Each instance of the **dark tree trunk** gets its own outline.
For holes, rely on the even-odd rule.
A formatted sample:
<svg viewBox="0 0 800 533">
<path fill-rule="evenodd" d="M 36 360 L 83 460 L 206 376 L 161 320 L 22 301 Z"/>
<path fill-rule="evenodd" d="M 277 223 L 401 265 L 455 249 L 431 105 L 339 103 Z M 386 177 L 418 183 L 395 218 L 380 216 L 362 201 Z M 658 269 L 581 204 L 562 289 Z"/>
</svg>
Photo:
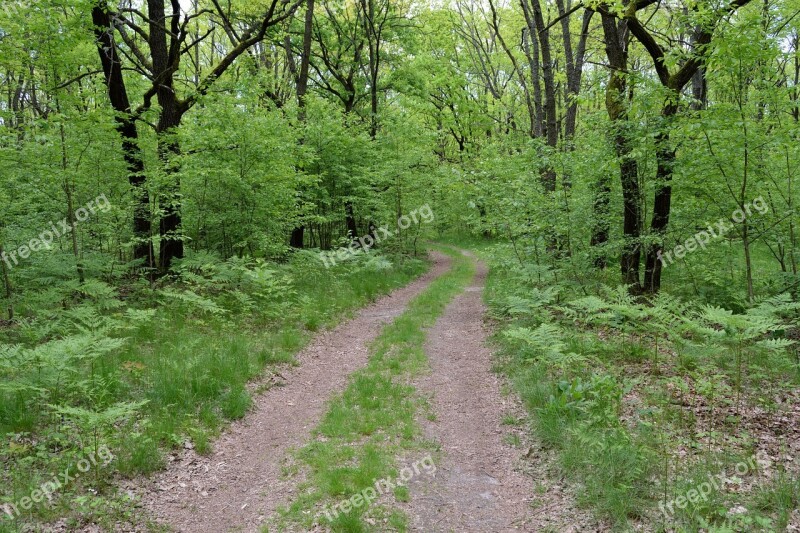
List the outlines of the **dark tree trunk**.
<svg viewBox="0 0 800 533">
<path fill-rule="evenodd" d="M 160 242 L 160 269 L 165 272 L 170 268 L 174 259 L 184 258 L 184 245 L 182 233 L 181 201 L 180 184 L 176 160 L 180 153 L 180 147 L 177 141 L 173 136 L 171 129 L 166 133 L 161 133 L 162 137 L 159 140 L 159 154 L 167 176 L 173 178 L 171 182 L 159 196 L 161 215 L 159 228 Z"/>
<path fill-rule="evenodd" d="M 532 37 L 538 36 L 539 46 L 541 57 L 541 68 L 544 85 L 544 111 L 546 123 L 545 134 L 547 145 L 553 149 L 557 147 L 559 137 L 556 104 L 556 92 L 554 72 L 554 66 L 549 38 L 549 31 L 545 25 L 540 0 L 522 0 L 523 9 Z M 554 167 L 548 163 L 542 171 L 541 179 L 545 192 L 554 192 L 556 187 L 556 175 Z"/>
<path fill-rule="evenodd" d="M 144 262 L 145 267 L 155 267 L 155 258 L 152 244 L 150 203 L 145 179 L 143 156 L 138 143 L 138 133 L 135 121 L 131 116 L 131 107 L 121 68 L 121 63 L 113 34 L 113 28 L 105 0 L 102 0 L 92 7 L 92 16 L 99 55 L 104 74 L 110 102 L 115 112 L 116 129 L 121 136 L 124 156 L 129 173 L 128 178 L 133 191 L 135 202 L 133 213 L 133 228 L 134 240 L 133 257 Z"/>
<path fill-rule="evenodd" d="M 155 92 L 161 109 L 156 128 L 159 155 L 168 178 L 172 180 L 160 195 L 159 202 L 162 213 L 159 227 L 160 243 L 160 269 L 167 272 L 173 260 L 184 257 L 184 248 L 181 223 L 181 205 L 180 182 L 178 174 L 177 158 L 180 154 L 180 147 L 174 130 L 180 125 L 185 109 L 177 97 L 174 85 L 174 72 L 177 67 L 179 50 L 170 49 L 167 43 L 167 27 L 175 35 L 179 34 L 178 19 L 180 14 L 178 0 L 172 0 L 173 13 L 167 17 L 163 0 L 147 0 L 149 18 L 150 46 L 154 74 L 160 82 Z"/>
<path fill-rule="evenodd" d="M 369 52 L 368 57 L 369 88 L 370 94 L 370 136 L 373 140 L 376 137 L 379 126 L 378 111 L 379 111 L 378 86 L 378 82 L 380 67 L 380 59 L 381 45 L 383 22 L 376 19 L 375 0 L 361 0 L 361 7 L 363 11 L 365 30 Z"/>
<path fill-rule="evenodd" d="M 631 156 L 632 148 L 629 136 L 628 111 L 627 101 L 628 35 L 625 21 L 619 21 L 611 14 L 601 11 L 605 40 L 606 53 L 611 70 L 606 92 L 606 106 L 612 129 L 612 140 L 620 168 L 620 177 L 623 199 L 623 246 L 620 262 L 623 283 L 630 286 L 633 292 L 639 292 L 641 288 L 639 274 L 641 255 L 641 247 L 640 240 L 642 224 L 641 216 L 641 195 L 638 178 L 638 166 L 636 160 Z M 600 244 L 604 243 L 600 234 L 592 241 Z"/>
<path fill-rule="evenodd" d="M 535 113 L 534 124 L 532 125 L 533 137 L 543 137 L 545 128 L 545 118 L 541 92 L 539 50 L 538 41 L 535 37 L 530 37 L 532 31 L 531 27 L 523 29 L 522 40 L 523 49 L 528 60 L 529 66 L 531 73 L 531 82 L 533 89 L 533 102 Z"/>
<path fill-rule="evenodd" d="M 5 253 L 2 245 L 0 242 L 0 265 L 0 269 L 2 272 L 3 282 L 5 291 L 4 292 L 7 303 L 7 312 L 8 320 L 11 321 L 14 319 L 14 309 L 12 300 L 13 292 L 13 288 L 10 279 L 5 257 Z"/>
<path fill-rule="evenodd" d="M 293 248 L 302 249 L 304 246 L 304 226 L 300 226 L 293 229 L 291 233 L 290 240 L 290 246 Z"/>
<path fill-rule="evenodd" d="M 705 67 L 700 67 L 694 75 L 692 79 L 692 97 L 693 95 L 692 109 L 697 110 L 701 110 L 707 108 L 707 83 Z"/>
<path fill-rule="evenodd" d="M 605 269 L 607 265 L 606 251 L 602 247 L 609 241 L 610 222 L 609 224 L 610 209 L 609 211 L 611 188 L 610 177 L 604 172 L 595 184 L 593 206 L 594 224 L 592 230 L 592 234 L 590 242 L 594 255 L 594 266 L 600 269 Z"/>
<path fill-rule="evenodd" d="M 297 81 L 297 92 L 298 106 L 300 109 L 300 114 L 299 119 L 301 122 L 305 121 L 305 97 L 307 92 L 313 31 L 313 19 L 315 0 L 307 0 L 307 7 L 304 22 L 304 29 L 303 48 L 299 73 Z"/>
<path fill-rule="evenodd" d="M 632 4 L 624 18 L 631 32 L 642 45 L 652 58 L 654 68 L 663 87 L 669 91 L 666 101 L 662 109 L 662 122 L 656 140 L 657 177 L 650 236 L 655 243 L 648 246 L 646 255 L 644 289 L 653 294 L 660 290 L 662 263 L 658 258 L 662 251 L 663 239 L 668 226 L 671 207 L 671 183 L 676 154 L 670 142 L 670 136 L 673 119 L 678 112 L 682 91 L 703 65 L 703 61 L 711 48 L 715 28 L 718 22 L 750 2 L 750 0 L 734 0 L 724 9 L 718 12 L 719 19 L 696 26 L 691 42 L 691 51 L 672 74 L 666 61 L 669 51 L 665 51 L 637 17 L 637 10 L 649 6 L 649 2 Z"/>
<path fill-rule="evenodd" d="M 354 213 L 354 208 L 352 202 L 348 200 L 345 204 L 346 227 L 350 238 L 355 240 L 358 236 L 356 219 Z"/>
<path fill-rule="evenodd" d="M 567 81 L 565 89 L 566 111 L 564 121 L 564 135 L 567 150 L 572 149 L 573 138 L 576 130 L 578 105 L 577 99 L 580 89 L 590 23 L 594 12 L 588 9 L 584 11 L 581 28 L 581 32 L 575 52 L 573 54 L 572 40 L 570 30 L 570 16 L 566 13 L 563 0 L 557 0 L 557 6 L 561 22 L 563 43 L 566 61 Z"/>
<path fill-rule="evenodd" d="M 298 119 L 301 124 L 306 121 L 306 96 L 308 84 L 311 49 L 313 33 L 314 0 L 307 0 L 307 5 L 304 22 L 304 27 L 303 48 L 299 71 L 296 78 L 296 88 L 298 108 Z M 304 248 L 304 226 L 301 224 L 292 230 L 290 238 L 290 247 L 298 249 Z M 291 48 L 288 44 L 288 36 L 287 38 L 287 60 L 291 65 L 295 65 L 291 52 Z M 300 137 L 299 143 L 304 145 L 304 138 Z M 304 169 L 298 168 L 299 172 Z"/>
<path fill-rule="evenodd" d="M 651 235 L 659 237 L 659 243 L 666 232 L 669 221 L 671 206 L 671 183 L 676 155 L 675 149 L 670 145 L 670 121 L 677 114 L 678 106 L 674 101 L 668 101 L 662 110 L 662 116 L 665 121 L 664 129 L 656 138 L 657 171 L 656 178 L 656 188 L 650 229 Z M 645 270 L 644 289 L 648 292 L 655 293 L 659 291 L 661 281 L 662 263 L 658 257 L 664 247 L 660 244 L 648 246 L 645 264 Z"/>
</svg>

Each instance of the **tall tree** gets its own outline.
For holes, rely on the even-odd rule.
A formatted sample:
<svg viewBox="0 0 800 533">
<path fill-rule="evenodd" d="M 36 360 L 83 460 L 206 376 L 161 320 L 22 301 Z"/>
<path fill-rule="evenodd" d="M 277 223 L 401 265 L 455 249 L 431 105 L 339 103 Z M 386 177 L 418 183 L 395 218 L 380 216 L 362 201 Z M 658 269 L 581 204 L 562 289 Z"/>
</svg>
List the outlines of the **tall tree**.
<svg viewBox="0 0 800 533">
<path fill-rule="evenodd" d="M 298 121 L 303 127 L 307 117 L 306 106 L 306 97 L 308 86 L 311 51 L 313 36 L 314 8 L 315 0 L 307 0 L 304 20 L 302 48 L 299 71 L 297 68 L 294 59 L 289 35 L 285 40 L 288 62 L 295 81 L 298 110 Z M 304 224 L 298 224 L 292 231 L 289 244 L 294 248 L 304 248 L 305 228 Z M 304 144 L 302 136 L 299 143 Z"/>
<path fill-rule="evenodd" d="M 610 123 L 610 129 L 615 152 L 618 160 L 623 201 L 623 243 L 620 263 L 623 282 L 637 293 L 641 288 L 640 276 L 642 213 L 642 201 L 638 173 L 638 164 L 632 153 L 632 144 L 629 121 L 628 84 L 628 64 L 630 37 L 626 20 L 619 20 L 601 6 L 600 11 L 602 21 L 606 53 L 609 69 L 609 79 L 606 86 L 605 103 Z M 592 238 L 592 245 L 604 244 L 608 239 L 607 211 L 610 189 L 603 176 L 597 191 L 598 196 L 595 201 L 596 220 L 600 223 Z"/>
<path fill-rule="evenodd" d="M 123 72 L 122 61 L 114 34 L 114 26 L 105 0 L 101 0 L 92 5 L 92 17 L 99 55 L 104 75 L 110 103 L 115 112 L 116 128 L 122 139 L 123 154 L 128 168 L 128 179 L 134 193 L 133 226 L 134 245 L 133 250 L 133 258 L 142 261 L 145 266 L 151 268 L 155 266 L 155 256 L 152 244 L 150 203 L 149 194 L 145 184 L 144 156 L 139 145 L 139 139 L 136 121 L 133 115 Z"/>
<path fill-rule="evenodd" d="M 147 14 L 135 8 L 124 8 L 115 13 L 109 10 L 107 4 L 100 4 L 101 11 L 118 20 L 120 35 L 131 51 L 129 58 L 137 71 L 146 75 L 150 82 L 142 97 L 142 104 L 131 114 L 134 121 L 153 108 L 154 97 L 158 104 L 157 118 L 154 127 L 158 140 L 158 154 L 170 183 L 159 199 L 161 211 L 159 228 L 160 240 L 159 262 L 162 270 L 168 270 L 173 259 L 182 257 L 184 248 L 181 225 L 181 197 L 176 162 L 180 147 L 175 133 L 185 115 L 214 84 L 235 62 L 238 58 L 264 39 L 269 29 L 289 18 L 303 0 L 291 3 L 285 0 L 270 0 L 255 23 L 245 24 L 242 30 L 237 31 L 232 21 L 233 14 L 214 0 L 214 9 L 198 9 L 190 13 L 183 13 L 179 0 L 146 0 Z M 216 26 L 212 23 L 207 24 L 211 28 L 205 34 L 192 39 L 194 33 L 188 25 L 196 18 L 216 16 L 227 30 L 230 48 L 217 60 L 205 68 L 199 82 L 182 98 L 176 79 L 184 60 L 191 57 L 191 51 L 215 31 Z"/>
<path fill-rule="evenodd" d="M 661 110 L 662 124 L 656 136 L 656 158 L 657 162 L 656 187 L 649 233 L 656 238 L 656 244 L 647 245 L 645 264 L 644 290 L 653 293 L 660 289 L 661 281 L 662 263 L 659 258 L 663 251 L 663 238 L 669 222 L 671 208 L 672 188 L 671 184 L 676 154 L 670 138 L 674 119 L 680 109 L 681 95 L 684 88 L 694 77 L 709 52 L 716 27 L 722 20 L 751 0 L 735 0 L 724 7 L 702 15 L 704 19 L 697 21 L 688 51 L 681 43 L 666 50 L 656 41 L 656 33 L 647 29 L 646 25 L 639 20 L 638 12 L 654 4 L 656 0 L 634 0 L 625 7 L 622 16 L 632 34 L 642 45 L 650 56 L 659 81 L 666 91 L 666 96 Z M 676 68 L 671 72 L 666 59 L 675 56 L 682 57 Z"/>
<path fill-rule="evenodd" d="M 530 36 L 537 39 L 541 56 L 541 68 L 544 87 L 545 144 L 553 150 L 557 149 L 559 134 L 557 112 L 555 66 L 551 50 L 549 26 L 545 24 L 540 0 L 521 0 L 522 9 L 526 19 Z M 544 166 L 541 177 L 544 189 L 548 192 L 554 192 L 556 188 L 556 171 L 552 164 L 548 163 Z"/>
</svg>

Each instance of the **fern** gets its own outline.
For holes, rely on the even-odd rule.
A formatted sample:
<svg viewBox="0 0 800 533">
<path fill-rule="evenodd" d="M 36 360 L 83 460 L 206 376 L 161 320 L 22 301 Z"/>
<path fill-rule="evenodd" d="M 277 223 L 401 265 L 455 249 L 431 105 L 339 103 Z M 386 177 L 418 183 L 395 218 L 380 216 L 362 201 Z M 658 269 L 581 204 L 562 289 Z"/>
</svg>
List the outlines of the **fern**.
<svg viewBox="0 0 800 533">
<path fill-rule="evenodd" d="M 201 296 L 194 292 L 189 290 L 179 291 L 171 289 L 163 289 L 159 292 L 165 299 L 165 304 L 179 302 L 192 311 L 198 311 L 202 313 L 208 313 L 212 315 L 219 316 L 227 314 L 227 310 L 221 307 L 211 299 Z"/>
</svg>

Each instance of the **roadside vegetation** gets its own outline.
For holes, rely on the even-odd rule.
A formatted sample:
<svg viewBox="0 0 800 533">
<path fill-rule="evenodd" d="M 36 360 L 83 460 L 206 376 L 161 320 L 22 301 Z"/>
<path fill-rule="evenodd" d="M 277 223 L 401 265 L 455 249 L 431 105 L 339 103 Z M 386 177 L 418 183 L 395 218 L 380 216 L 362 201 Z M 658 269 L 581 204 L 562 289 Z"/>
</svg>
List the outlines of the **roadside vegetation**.
<svg viewBox="0 0 800 533">
<path fill-rule="evenodd" d="M 114 488 L 119 478 L 148 474 L 165 466 L 166 456 L 186 447 L 208 454 L 214 438 L 228 421 L 244 417 L 251 404 L 251 397 L 276 383 L 269 377 L 294 361 L 294 355 L 313 334 L 345 318 L 350 312 L 421 274 L 426 265 L 420 260 L 404 256 L 359 255 L 330 269 L 314 253 L 296 255 L 285 264 L 235 259 L 224 261 L 209 255 L 194 255 L 174 265 L 173 275 L 153 285 L 134 281 L 123 282 L 119 290 L 102 281 L 81 285 L 53 280 L 33 301 L 19 303 L 28 318 L 2 330 L 3 349 L 0 353 L 0 433 L 7 436 L 0 454 L 4 501 L 18 505 L 17 521 L 0 520 L 0 531 L 16 531 L 18 527 L 65 519 L 70 528 L 92 521 L 111 527 L 116 519 L 132 517 L 132 502 Z M 19 503 L 65 469 L 76 475 L 78 462 L 106 446 L 115 460 L 82 475 L 25 511 Z"/>
<path fill-rule="evenodd" d="M 508 244 L 482 245 L 482 253 L 492 264 L 487 294 L 494 317 L 498 320 L 498 370 L 506 375 L 530 412 L 532 431 L 540 445 L 557 452 L 559 470 L 571 482 L 579 501 L 620 530 L 639 528 L 660 531 L 778 531 L 798 522 L 797 510 L 800 503 L 800 465 L 796 464 L 800 437 L 800 354 L 797 350 L 797 319 L 800 306 L 789 293 L 762 298 L 744 310 L 731 311 L 701 298 L 663 293 L 653 297 L 633 297 L 609 275 L 578 276 L 567 261 L 545 265 L 522 263 Z"/>
</svg>

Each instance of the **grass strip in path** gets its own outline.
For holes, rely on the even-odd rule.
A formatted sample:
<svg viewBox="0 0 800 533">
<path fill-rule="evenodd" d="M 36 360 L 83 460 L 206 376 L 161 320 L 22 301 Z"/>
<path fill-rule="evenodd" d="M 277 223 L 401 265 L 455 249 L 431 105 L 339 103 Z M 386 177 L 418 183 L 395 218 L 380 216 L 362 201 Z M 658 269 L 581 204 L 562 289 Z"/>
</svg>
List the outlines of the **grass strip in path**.
<svg viewBox="0 0 800 533">
<path fill-rule="evenodd" d="M 314 439 L 298 451 L 298 466 L 305 476 L 297 496 L 288 507 L 282 509 L 274 530 L 307 530 L 318 524 L 336 531 L 404 530 L 406 519 L 398 511 L 389 511 L 380 504 L 380 499 L 353 507 L 343 512 L 323 512 L 332 506 L 357 496 L 380 480 L 398 478 L 398 469 L 395 458 L 411 450 L 419 450 L 420 458 L 426 455 L 419 442 L 420 429 L 415 421 L 415 412 L 424 406 L 414 388 L 408 384 L 411 378 L 428 368 L 428 362 L 423 348 L 428 332 L 452 299 L 464 290 L 475 275 L 475 263 L 458 250 L 436 247 L 453 258 L 452 270 L 435 281 L 421 294 L 414 299 L 404 313 L 384 329 L 373 345 L 369 365 L 351 375 L 344 393 L 334 398 L 314 434 Z M 389 497 L 405 500 L 409 497 L 406 487 L 398 486 Z"/>
</svg>

